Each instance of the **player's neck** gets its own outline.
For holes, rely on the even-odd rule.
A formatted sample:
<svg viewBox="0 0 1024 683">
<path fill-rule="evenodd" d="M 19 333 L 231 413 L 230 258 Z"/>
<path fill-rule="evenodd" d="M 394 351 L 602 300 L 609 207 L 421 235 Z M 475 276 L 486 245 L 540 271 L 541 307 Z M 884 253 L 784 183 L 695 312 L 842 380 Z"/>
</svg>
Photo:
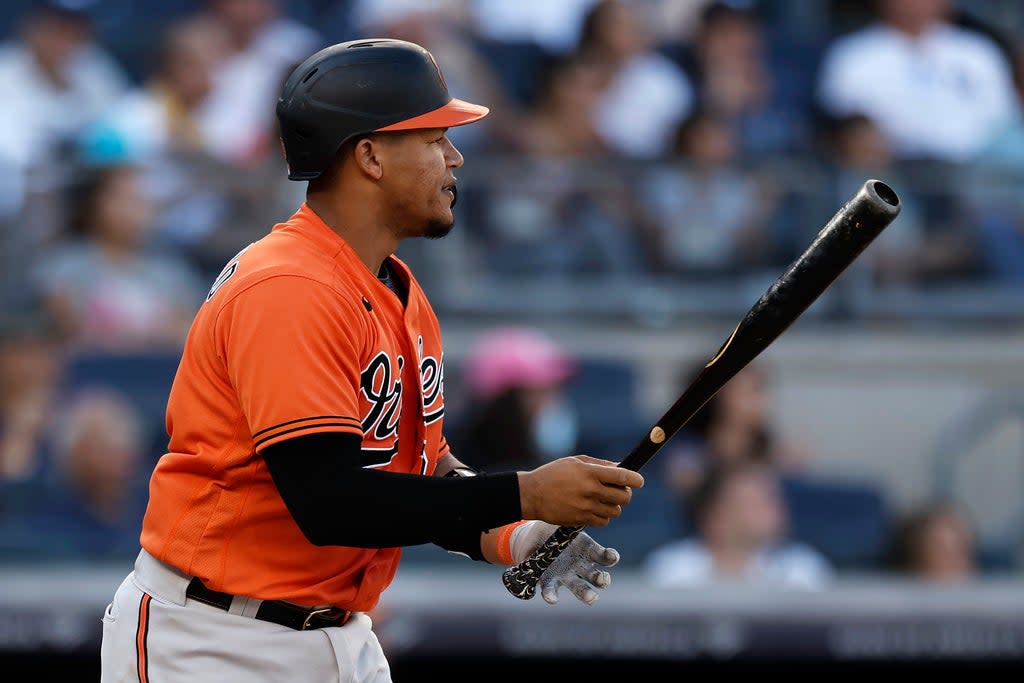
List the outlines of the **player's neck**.
<svg viewBox="0 0 1024 683">
<path fill-rule="evenodd" d="M 376 275 L 380 270 L 383 261 L 397 249 L 398 240 L 385 229 L 381 217 L 366 209 L 368 202 L 354 201 L 350 198 L 342 200 L 335 196 L 318 193 L 310 193 L 307 197 L 306 203 L 324 222 L 330 228 L 345 240 L 371 272 Z"/>
</svg>

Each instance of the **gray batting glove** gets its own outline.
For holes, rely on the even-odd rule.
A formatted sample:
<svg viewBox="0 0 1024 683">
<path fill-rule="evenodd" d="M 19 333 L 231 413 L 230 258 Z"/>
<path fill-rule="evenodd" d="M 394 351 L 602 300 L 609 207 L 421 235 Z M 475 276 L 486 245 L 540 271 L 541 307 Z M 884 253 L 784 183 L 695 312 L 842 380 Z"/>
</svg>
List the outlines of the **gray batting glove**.
<svg viewBox="0 0 1024 683">
<path fill-rule="evenodd" d="M 540 577 L 539 584 L 542 597 L 549 604 L 557 604 L 559 587 L 564 586 L 581 601 L 590 606 L 599 598 L 596 589 L 604 589 L 610 585 L 611 575 L 600 567 L 610 568 L 619 562 L 620 556 L 614 548 L 604 548 L 584 532 L 579 534 L 568 547 L 547 569 Z M 513 533 L 510 540 L 511 554 L 515 565 L 523 562 L 557 530 L 557 526 L 538 520 L 534 520 L 520 526 Z"/>
</svg>

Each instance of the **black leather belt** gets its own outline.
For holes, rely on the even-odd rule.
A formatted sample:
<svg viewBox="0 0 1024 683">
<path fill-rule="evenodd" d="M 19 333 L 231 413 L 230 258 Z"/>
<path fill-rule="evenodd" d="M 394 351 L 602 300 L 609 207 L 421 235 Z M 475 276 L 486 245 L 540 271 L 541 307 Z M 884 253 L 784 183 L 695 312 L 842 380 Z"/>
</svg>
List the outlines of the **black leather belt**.
<svg viewBox="0 0 1024 683">
<path fill-rule="evenodd" d="M 344 625 L 353 613 L 349 611 L 334 607 L 307 608 L 283 601 L 275 600 L 263 600 L 259 606 L 255 618 L 285 626 L 297 630 L 307 630 Z M 189 582 L 185 597 L 228 611 L 235 596 L 209 589 L 196 577 Z"/>
</svg>

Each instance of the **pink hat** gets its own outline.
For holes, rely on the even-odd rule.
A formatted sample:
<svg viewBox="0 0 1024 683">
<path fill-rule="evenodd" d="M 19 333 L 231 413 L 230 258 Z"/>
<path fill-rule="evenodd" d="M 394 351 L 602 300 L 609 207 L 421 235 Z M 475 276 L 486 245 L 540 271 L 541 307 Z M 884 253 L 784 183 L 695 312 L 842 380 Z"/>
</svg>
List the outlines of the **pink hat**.
<svg viewBox="0 0 1024 683">
<path fill-rule="evenodd" d="M 469 352 L 465 365 L 465 377 L 468 388 L 476 397 L 491 398 L 512 387 L 521 386 L 546 386 L 560 383 L 572 375 L 575 365 L 573 359 L 551 340 L 539 332 L 528 328 L 502 327 L 487 331 L 478 338 Z"/>
</svg>

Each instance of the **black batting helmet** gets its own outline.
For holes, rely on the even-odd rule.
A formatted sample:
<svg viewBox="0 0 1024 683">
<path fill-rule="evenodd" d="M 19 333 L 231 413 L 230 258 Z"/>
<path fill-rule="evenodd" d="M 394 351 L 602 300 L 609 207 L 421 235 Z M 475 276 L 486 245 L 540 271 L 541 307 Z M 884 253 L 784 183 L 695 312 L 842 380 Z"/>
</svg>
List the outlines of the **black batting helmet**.
<svg viewBox="0 0 1024 683">
<path fill-rule="evenodd" d="M 394 39 L 362 39 L 333 45 L 314 54 L 295 68 L 286 81 L 276 107 L 290 180 L 312 180 L 321 175 L 330 165 L 341 146 L 353 137 L 371 132 L 453 127 L 479 120 L 489 112 L 488 108 L 453 98 L 449 93 L 443 76 L 431 53 L 417 44 Z"/>
</svg>

